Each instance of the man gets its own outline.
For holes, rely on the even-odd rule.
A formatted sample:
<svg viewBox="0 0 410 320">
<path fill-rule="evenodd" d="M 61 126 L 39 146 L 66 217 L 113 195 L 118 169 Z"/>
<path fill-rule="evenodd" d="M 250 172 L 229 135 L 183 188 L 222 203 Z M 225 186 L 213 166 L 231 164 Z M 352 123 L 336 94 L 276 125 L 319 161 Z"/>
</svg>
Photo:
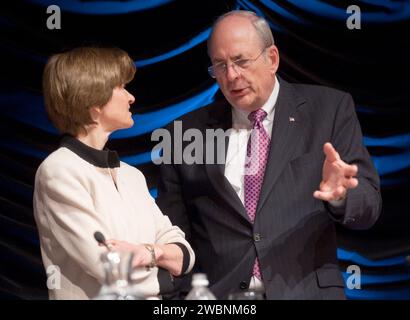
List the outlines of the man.
<svg viewBox="0 0 410 320">
<path fill-rule="evenodd" d="M 218 298 L 226 298 L 229 294 L 250 288 L 263 291 L 267 299 L 344 299 L 344 283 L 337 266 L 335 222 L 351 229 L 365 229 L 371 227 L 378 218 L 381 208 L 378 177 L 362 141 L 361 131 L 350 95 L 333 89 L 318 86 L 290 84 L 276 76 L 280 59 L 268 23 L 251 12 L 234 11 L 224 15 L 216 21 L 208 43 L 208 52 L 213 65 L 208 70 L 218 83 L 226 99 L 182 117 L 183 130 L 197 128 L 204 134 L 209 129 L 231 129 L 226 150 L 218 140 L 214 152 L 226 151 L 226 160 L 223 164 L 209 163 L 209 147 L 214 142 L 204 138 L 204 158 L 208 163 L 183 164 L 165 164 L 161 165 L 158 203 L 163 212 L 184 230 L 197 255 L 196 270 L 207 273 L 213 291 Z"/>
</svg>

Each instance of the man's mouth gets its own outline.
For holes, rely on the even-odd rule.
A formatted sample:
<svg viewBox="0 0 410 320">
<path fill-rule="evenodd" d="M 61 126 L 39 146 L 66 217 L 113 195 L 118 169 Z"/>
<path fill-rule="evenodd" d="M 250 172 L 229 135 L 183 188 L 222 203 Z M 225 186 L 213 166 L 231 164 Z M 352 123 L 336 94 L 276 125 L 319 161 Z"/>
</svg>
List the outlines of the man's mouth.
<svg viewBox="0 0 410 320">
<path fill-rule="evenodd" d="M 247 93 L 247 89 L 248 89 L 246 86 L 245 88 L 241 88 L 231 89 L 230 92 L 233 96 L 239 96 L 243 95 Z"/>
</svg>

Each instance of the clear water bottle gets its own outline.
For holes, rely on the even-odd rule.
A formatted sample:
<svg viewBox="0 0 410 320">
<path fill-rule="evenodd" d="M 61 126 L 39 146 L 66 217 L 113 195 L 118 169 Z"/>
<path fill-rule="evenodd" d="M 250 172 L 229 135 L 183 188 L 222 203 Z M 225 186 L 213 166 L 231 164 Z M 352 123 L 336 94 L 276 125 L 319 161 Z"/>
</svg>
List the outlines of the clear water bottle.
<svg viewBox="0 0 410 320">
<path fill-rule="evenodd" d="M 131 279 L 133 253 L 128 253 L 112 251 L 102 254 L 101 259 L 105 273 L 105 282 L 99 293 L 93 300 L 141 300 L 145 298 L 139 291 L 137 287 L 133 285 Z"/>
<path fill-rule="evenodd" d="M 205 273 L 198 273 L 193 275 L 191 284 L 192 288 L 188 295 L 187 294 L 186 300 L 216 300 L 216 298 L 213 294 L 208 288 L 209 282 Z"/>
</svg>

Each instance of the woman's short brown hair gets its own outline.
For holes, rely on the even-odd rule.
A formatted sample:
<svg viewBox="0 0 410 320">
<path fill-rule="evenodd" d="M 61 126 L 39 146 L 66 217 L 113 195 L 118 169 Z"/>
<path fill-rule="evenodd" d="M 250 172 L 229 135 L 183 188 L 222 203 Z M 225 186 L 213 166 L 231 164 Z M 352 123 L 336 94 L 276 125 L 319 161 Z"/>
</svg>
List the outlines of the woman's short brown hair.
<svg viewBox="0 0 410 320">
<path fill-rule="evenodd" d="M 134 63 L 126 52 L 117 48 L 78 47 L 68 52 L 52 55 L 46 65 L 43 75 L 43 91 L 46 110 L 51 121 L 61 132 L 76 136 L 85 126 L 94 123 L 90 113 L 90 108 L 95 106 L 102 107 L 108 103 L 115 87 L 128 83 L 133 79 L 136 69 Z"/>
</svg>

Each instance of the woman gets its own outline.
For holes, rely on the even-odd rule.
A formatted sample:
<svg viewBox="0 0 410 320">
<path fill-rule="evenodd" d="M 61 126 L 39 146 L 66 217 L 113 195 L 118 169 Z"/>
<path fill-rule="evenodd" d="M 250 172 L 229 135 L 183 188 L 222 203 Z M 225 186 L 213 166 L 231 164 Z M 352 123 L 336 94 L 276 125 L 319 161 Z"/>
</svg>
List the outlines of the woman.
<svg viewBox="0 0 410 320">
<path fill-rule="evenodd" d="M 161 213 L 149 193 L 143 174 L 135 168 L 120 161 L 116 152 L 104 148 L 110 134 L 116 130 L 132 127 L 133 122 L 130 106 L 135 99 L 124 86 L 134 78 L 135 66 L 129 56 L 121 49 L 84 47 L 52 56 L 46 65 L 43 77 L 43 87 L 46 109 L 51 121 L 65 135 L 58 150 L 49 155 L 40 166 L 36 174 L 34 196 L 34 213 L 39 232 L 43 262 L 47 271 L 50 266 L 57 266 L 61 272 L 61 288 L 49 286 L 49 299 L 90 299 L 97 295 L 104 280 L 104 273 L 100 258 L 107 248 L 98 245 L 93 235 L 98 230 L 108 239 L 107 245 L 119 251 L 126 250 L 134 254 L 133 265 L 136 269 L 133 275 L 141 293 L 148 297 L 160 297 L 161 289 L 170 287 L 172 278 L 189 272 L 194 264 L 194 254 L 182 231 L 171 224 L 168 218 Z"/>
</svg>

